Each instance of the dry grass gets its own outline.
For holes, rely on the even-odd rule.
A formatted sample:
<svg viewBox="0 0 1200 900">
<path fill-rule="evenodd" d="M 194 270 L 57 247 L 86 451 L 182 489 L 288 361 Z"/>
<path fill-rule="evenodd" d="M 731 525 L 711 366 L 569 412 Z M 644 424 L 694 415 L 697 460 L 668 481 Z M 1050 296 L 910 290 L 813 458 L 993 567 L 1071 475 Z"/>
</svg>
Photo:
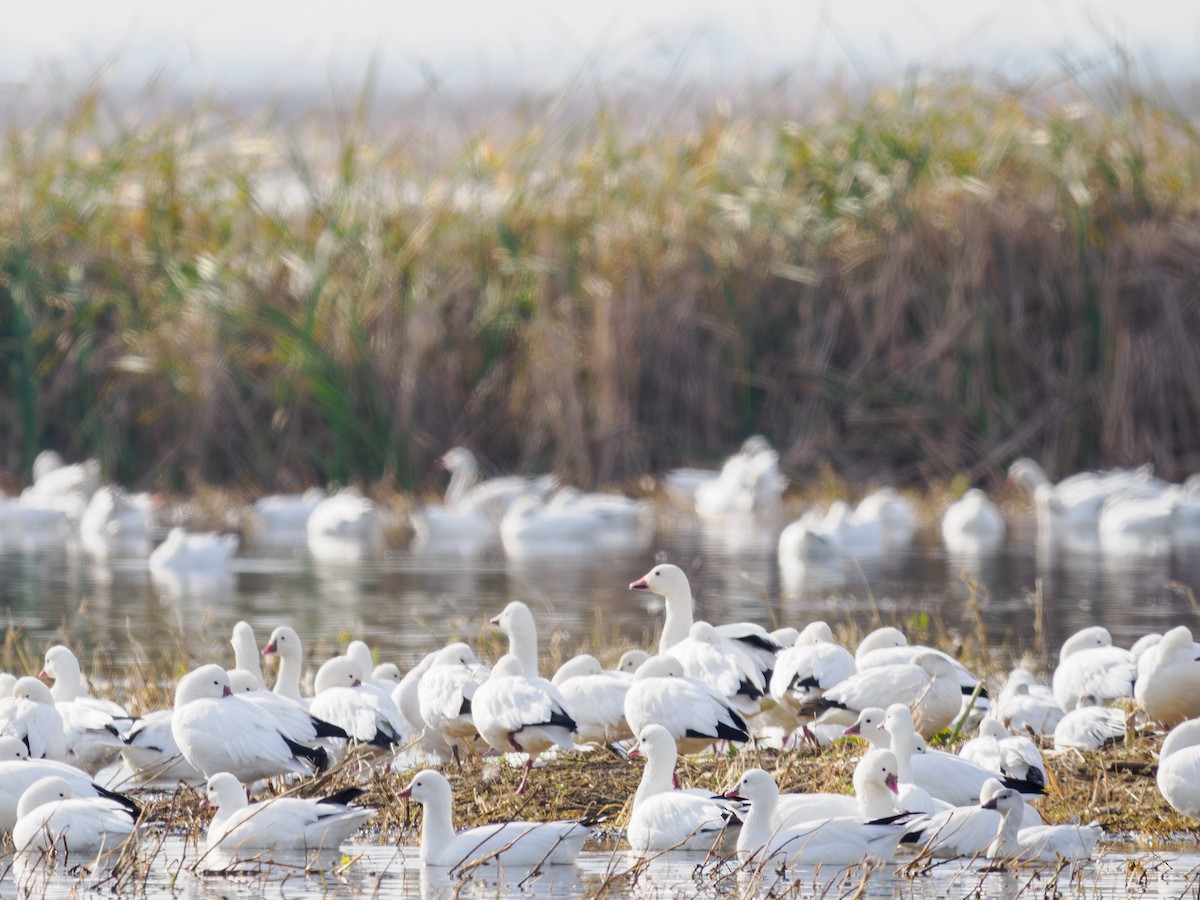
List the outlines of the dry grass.
<svg viewBox="0 0 1200 900">
<path fill-rule="evenodd" d="M 53 446 L 72 458 L 97 455 L 111 481 L 189 492 L 210 483 L 261 491 L 340 481 L 418 489 L 435 455 L 457 441 L 485 449 L 493 470 L 555 470 L 579 484 L 610 483 L 686 461 L 714 461 L 755 430 L 779 444 L 789 474 L 816 481 L 826 465 L 853 481 L 989 481 L 1022 452 L 1045 460 L 1056 475 L 1085 465 L 1153 462 L 1170 477 L 1200 469 L 1200 358 L 1190 337 L 1199 331 L 1200 145 L 1194 125 L 1133 76 L 1098 84 L 1063 72 L 1052 93 L 937 72 L 863 93 L 829 91 L 803 116 L 764 112 L 752 92 L 681 122 L 666 114 L 627 128 L 619 100 L 589 109 L 554 98 L 472 133 L 449 155 L 430 155 L 419 124 L 389 135 L 353 109 L 290 124 L 238 116 L 213 104 L 166 114 L 122 107 L 94 89 L 65 99 L 33 125 L 9 121 L 0 157 L 0 415 L 0 467 L 21 483 L 37 450 Z"/>
</svg>

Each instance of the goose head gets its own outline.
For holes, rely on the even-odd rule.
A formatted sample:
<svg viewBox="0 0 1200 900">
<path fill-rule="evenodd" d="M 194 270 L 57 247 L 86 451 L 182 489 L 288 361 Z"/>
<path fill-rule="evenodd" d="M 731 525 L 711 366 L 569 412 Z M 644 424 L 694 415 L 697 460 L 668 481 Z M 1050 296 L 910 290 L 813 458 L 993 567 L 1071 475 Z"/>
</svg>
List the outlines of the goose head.
<svg viewBox="0 0 1200 900">
<path fill-rule="evenodd" d="M 216 664 L 207 664 L 196 669 L 181 678 L 176 688 L 175 701 L 176 708 L 200 699 L 214 699 L 233 695 L 229 677 L 223 668 Z"/>
<path fill-rule="evenodd" d="M 339 687 L 357 688 L 362 685 L 365 674 L 359 662 L 347 656 L 338 656 L 324 662 L 319 669 L 314 680 L 314 689 L 317 694 L 327 690 Z"/>
</svg>

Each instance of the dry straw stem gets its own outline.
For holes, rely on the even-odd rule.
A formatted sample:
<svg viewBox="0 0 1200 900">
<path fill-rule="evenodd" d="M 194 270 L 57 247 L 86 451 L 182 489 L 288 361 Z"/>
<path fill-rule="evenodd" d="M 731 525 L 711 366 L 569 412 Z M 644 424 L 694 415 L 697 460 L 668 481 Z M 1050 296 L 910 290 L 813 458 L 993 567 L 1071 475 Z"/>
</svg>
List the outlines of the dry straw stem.
<svg viewBox="0 0 1200 900">
<path fill-rule="evenodd" d="M 140 487 L 194 489 L 204 484 L 288 490 L 335 480 L 415 489 L 451 442 L 484 447 L 497 470 L 555 470 L 582 484 L 615 482 L 682 462 L 717 460 L 752 431 L 772 436 L 790 472 L 815 476 L 824 460 L 853 480 L 995 479 L 1016 454 L 1046 459 L 1055 475 L 1089 465 L 1152 461 L 1169 478 L 1200 469 L 1200 355 L 1190 337 L 1198 328 L 1200 147 L 1195 126 L 1128 70 L 1108 81 L 1065 71 L 1050 90 L 933 71 L 863 92 L 828 88 L 799 114 L 786 94 L 746 89 L 723 110 L 686 91 L 631 127 L 622 99 L 579 103 L 578 86 L 469 132 L 451 149 L 413 119 L 397 135 L 368 118 L 369 87 L 354 111 L 291 121 L 237 114 L 214 103 L 161 113 L 162 105 L 128 108 L 96 87 L 64 98 L 35 121 L 10 119 L 0 155 L 0 422 L 0 467 L 24 481 L 36 451 L 51 445 L 73 458 L 97 455 L 108 478 Z"/>
</svg>

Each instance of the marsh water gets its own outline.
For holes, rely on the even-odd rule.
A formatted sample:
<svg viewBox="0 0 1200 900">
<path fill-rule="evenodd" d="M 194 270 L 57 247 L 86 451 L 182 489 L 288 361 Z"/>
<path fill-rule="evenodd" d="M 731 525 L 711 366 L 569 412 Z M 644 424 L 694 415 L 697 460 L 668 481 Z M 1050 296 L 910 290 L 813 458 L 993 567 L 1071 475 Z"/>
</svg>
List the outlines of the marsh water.
<svg viewBox="0 0 1200 900">
<path fill-rule="evenodd" d="M 523 599 L 537 611 L 543 654 L 652 644 L 662 615 L 653 600 L 626 587 L 657 561 L 675 561 L 691 573 L 699 617 L 801 627 L 815 617 L 868 629 L 879 623 L 955 638 L 985 628 L 988 646 L 1048 659 L 1064 638 L 1082 625 L 1103 624 L 1126 647 L 1141 634 L 1196 620 L 1192 597 L 1200 585 L 1200 553 L 1186 549 L 1113 557 L 1086 551 L 1054 552 L 1038 545 L 1031 522 L 1012 522 L 1009 541 L 989 556 L 955 557 L 925 533 L 906 552 L 803 571 L 780 569 L 773 530 L 704 529 L 687 517 L 664 514 L 638 550 L 602 554 L 583 548 L 513 562 L 498 553 L 475 558 L 430 555 L 397 545 L 378 561 L 319 566 L 302 553 L 244 549 L 227 575 L 168 582 L 152 579 L 145 560 L 90 561 L 68 542 L 23 549 L 0 547 L 0 601 L 35 653 L 59 639 L 120 666 L 151 653 L 185 656 L 188 667 L 209 660 L 233 664 L 227 639 L 233 623 L 242 618 L 255 628 L 260 645 L 276 624 L 292 624 L 315 656 L 328 655 L 356 636 L 366 639 L 381 660 L 395 662 L 404 670 L 451 637 L 484 643 L 489 658 L 499 654 L 500 638 L 486 623 L 511 599 Z M 456 878 L 417 866 L 413 848 L 351 844 L 318 875 L 304 874 L 303 860 L 256 874 L 202 877 L 186 870 L 195 848 L 171 835 L 149 870 L 145 888 L 184 896 L 281 895 L 449 896 L 459 889 Z M 746 884 L 737 874 L 688 855 L 654 863 L 635 879 L 610 875 L 628 870 L 633 860 L 611 851 L 587 851 L 574 869 L 551 870 L 523 883 L 476 878 L 466 895 L 587 896 L 602 890 L 616 896 L 726 896 L 786 889 L 805 894 L 847 891 L 835 873 L 805 872 Z M 1069 883 L 1087 896 L 1124 896 L 1127 892 L 1173 896 L 1196 891 L 1196 849 L 1105 843 L 1103 856 Z M 869 896 L 1013 896 L 1046 887 L 1025 873 L 992 873 L 954 861 L 916 879 L 886 866 L 867 880 Z M 80 887 L 73 874 L 40 875 L 23 886 L 11 870 L 0 881 L 0 895 L 70 893 Z"/>
</svg>

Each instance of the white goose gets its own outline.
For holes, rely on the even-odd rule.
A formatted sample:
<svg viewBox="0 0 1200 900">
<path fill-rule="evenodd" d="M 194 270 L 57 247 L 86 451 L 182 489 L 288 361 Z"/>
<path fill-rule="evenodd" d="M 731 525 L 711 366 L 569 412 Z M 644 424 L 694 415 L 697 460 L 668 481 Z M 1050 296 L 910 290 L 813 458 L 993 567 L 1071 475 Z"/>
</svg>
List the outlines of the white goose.
<svg viewBox="0 0 1200 900">
<path fill-rule="evenodd" d="M 1060 660 L 1052 680 L 1053 693 L 1060 707 L 1065 710 L 1074 709 L 1083 694 L 1090 694 L 1102 703 L 1133 696 L 1134 686 L 1137 676 L 1137 663 L 1130 651 L 1113 646 L 1110 633 L 1103 626 L 1092 626 L 1080 630 L 1065 641 L 1060 650 Z"/>
<path fill-rule="evenodd" d="M 922 652 L 913 657 L 913 662 L 874 666 L 864 669 L 830 689 L 812 703 L 812 709 L 820 713 L 815 721 L 823 723 L 853 724 L 862 710 L 871 707 L 889 707 L 893 704 L 915 704 L 915 718 L 922 736 L 928 738 L 949 725 L 958 714 L 961 706 L 961 690 L 957 670 L 940 655 Z"/>
<path fill-rule="evenodd" d="M 384 550 L 384 532 L 379 510 L 373 502 L 352 490 L 344 490 L 321 501 L 312 511 L 306 523 L 308 548 L 312 557 L 319 562 L 353 562 L 377 556 Z"/>
<path fill-rule="evenodd" d="M 1194 719 L 1177 725 L 1167 736 L 1159 752 L 1159 764 L 1156 778 L 1159 789 L 1166 801 L 1178 812 L 1191 818 L 1200 819 L 1200 719 Z"/>
<path fill-rule="evenodd" d="M 715 797 L 707 797 L 684 791 L 673 790 L 674 771 L 677 754 L 675 742 L 669 732 L 660 725 L 650 724 L 640 730 L 638 740 L 630 755 L 645 757 L 646 763 L 635 795 L 626 829 L 626 838 L 633 850 L 643 855 L 653 851 L 682 850 L 709 850 L 720 840 L 736 817 L 727 804 Z"/>
<path fill-rule="evenodd" d="M 363 682 L 365 674 L 359 662 L 347 656 L 338 656 L 326 661 L 318 670 L 314 684 L 317 692 L 308 709 L 312 716 L 338 726 L 353 740 L 386 751 L 403 741 L 405 732 L 404 720 L 388 693 Z"/>
<path fill-rule="evenodd" d="M 1032 794 L 1044 794 L 1044 787 L 1034 782 L 1023 782 L 986 769 L 962 757 L 932 749 L 924 753 L 913 753 L 913 730 L 911 713 L 901 704 L 894 704 L 887 709 L 884 725 L 891 736 L 891 744 L 898 761 L 901 783 L 914 783 L 925 790 L 935 799 L 954 806 L 961 806 L 980 802 L 980 792 L 988 778 L 996 778 L 1006 786 L 1018 787 Z"/>
<path fill-rule="evenodd" d="M 633 737 L 633 732 L 625 718 L 624 701 L 633 682 L 632 676 L 626 673 L 605 671 L 594 656 L 582 654 L 564 663 L 555 674 L 552 682 L 560 691 L 577 724 L 577 739 L 580 743 L 607 744 Z"/>
<path fill-rule="evenodd" d="M 477 732 L 472 716 L 473 698 L 478 689 L 488 678 L 490 670 L 478 662 L 470 648 L 465 643 L 455 642 L 437 652 L 428 668 L 417 683 L 417 689 L 420 717 L 429 731 L 437 735 L 450 749 L 456 761 L 460 759 L 460 745 L 469 746 Z"/>
<path fill-rule="evenodd" d="M 32 759 L 48 759 L 62 762 L 67 761 L 68 747 L 63 719 L 57 708 L 51 690 L 41 681 L 31 675 L 16 679 L 11 696 L 0 701 L 0 735 L 9 735 L 24 740 Z"/>
<path fill-rule="evenodd" d="M 273 692 L 305 707 L 312 701 L 301 696 L 300 683 L 303 666 L 303 648 L 298 634 L 289 625 L 275 627 L 262 651 L 263 656 L 275 656 L 279 662 Z"/>
<path fill-rule="evenodd" d="M 1190 630 L 1183 624 L 1165 633 L 1159 642 L 1145 651 L 1137 661 L 1138 675 L 1134 687 L 1134 696 L 1138 704 L 1151 719 L 1169 727 L 1200 715 L 1200 658 Z"/>
<path fill-rule="evenodd" d="M 507 653 L 493 666 L 489 679 L 476 689 L 471 708 L 475 727 L 488 744 L 501 753 L 512 751 L 527 754 L 524 776 L 515 792 L 524 793 L 537 755 L 553 746 L 566 750 L 575 749 L 574 736 L 577 726 L 560 691 L 544 679 L 526 677 L 520 658 Z"/>
<path fill-rule="evenodd" d="M 709 521 L 719 521 L 727 517 L 755 516 L 769 518 L 779 514 L 782 504 L 782 496 L 788 482 L 778 469 L 778 454 L 764 437 L 756 435 L 746 440 L 738 452 L 727 459 L 716 479 L 702 479 L 695 487 L 695 509 L 700 518 Z"/>
<path fill-rule="evenodd" d="M 828 690 L 855 674 L 857 670 L 854 658 L 846 649 L 833 642 L 833 633 L 826 622 L 816 621 L 806 626 L 796 639 L 794 644 L 778 653 L 769 686 L 769 693 L 779 706 L 799 717 L 808 709 Z M 803 732 L 811 739 L 811 734 L 806 723 Z"/>
<path fill-rule="evenodd" d="M 689 637 L 694 621 L 693 607 L 694 601 L 687 575 L 677 566 L 664 563 L 656 566 L 640 579 L 629 584 L 630 590 L 650 592 L 663 597 L 665 606 L 664 624 L 659 643 L 659 653 L 670 652 L 672 647 Z M 774 666 L 776 654 L 783 648 L 765 629 L 754 623 L 731 623 L 714 626 L 723 644 L 727 641 L 752 658 L 762 676 L 763 684 L 767 683 Z"/>
<path fill-rule="evenodd" d="M 327 752 L 322 748 L 312 749 L 287 738 L 273 720 L 263 714 L 260 708 L 232 692 L 227 673 L 219 665 L 207 664 L 184 676 L 176 688 L 172 733 L 181 752 L 191 765 L 208 777 L 227 770 L 246 783 L 284 773 L 320 771 L 327 763 Z"/>
<path fill-rule="evenodd" d="M 100 487 L 91 498 L 80 520 L 79 527 L 80 543 L 87 553 L 98 559 L 126 556 L 146 558 L 150 551 L 150 503 L 141 498 L 130 497 L 116 487 Z"/>
<path fill-rule="evenodd" d="M 1053 731 L 1053 740 L 1055 749 L 1071 748 L 1090 751 L 1097 751 L 1108 745 L 1122 742 L 1126 734 L 1126 721 L 1125 712 L 1119 708 L 1100 706 L 1092 695 L 1086 694 L 1080 698 L 1078 706 L 1059 720 Z"/>
<path fill-rule="evenodd" d="M 27 788 L 42 778 L 54 776 L 67 780 L 76 797 L 108 797 L 123 803 L 135 817 L 138 811 L 137 805 L 123 795 L 112 792 L 93 782 L 90 776 L 75 767 L 65 763 L 46 760 L 31 760 L 23 742 L 13 736 L 0 737 L 0 832 L 11 832 L 17 822 L 19 801 Z"/>
<path fill-rule="evenodd" d="M 1002 816 L 998 811 L 974 804 L 949 808 L 908 823 L 908 833 L 904 839 L 904 843 L 912 843 L 940 858 L 969 857 L 983 856 L 995 838 L 1002 824 Z M 1005 788 L 997 779 L 989 778 L 982 787 L 980 794 L 981 803 L 985 803 Z"/>
<path fill-rule="evenodd" d="M 1074 861 L 1090 859 L 1094 846 L 1102 835 L 1102 828 L 1095 823 L 1084 826 L 1066 825 L 1022 827 L 1023 815 L 1026 804 L 1020 792 L 1012 789 L 1002 789 L 982 804 L 983 808 L 999 811 L 1003 816 L 1002 823 L 994 839 L 987 849 L 987 859 L 1021 864 L 1042 863 L 1055 863 L 1061 860 Z"/>
<path fill-rule="evenodd" d="M 855 658 L 857 668 L 861 671 L 877 666 L 914 662 L 917 654 L 930 653 L 939 656 L 951 666 L 957 675 L 961 691 L 964 696 L 971 696 L 979 682 L 978 677 L 950 655 L 941 650 L 929 646 L 909 644 L 906 636 L 897 628 L 886 626 L 876 629 L 864 637 L 856 649 Z M 982 688 L 979 694 L 980 702 L 988 700 L 988 692 Z"/>
<path fill-rule="evenodd" d="M 266 686 L 261 669 L 261 658 L 254 633 L 252 628 L 246 621 L 238 621 L 233 627 L 230 641 L 234 654 L 236 668 L 249 672 L 255 677 L 257 688 L 265 690 Z"/>
<path fill-rule="evenodd" d="M 972 488 L 945 510 L 941 522 L 941 533 L 946 546 L 952 553 L 968 555 L 992 552 L 1003 543 L 1006 532 L 1005 518 L 995 503 L 991 501 L 984 491 Z"/>
<path fill-rule="evenodd" d="M 106 797 L 77 797 L 71 784 L 60 776 L 46 776 L 33 783 L 22 794 L 17 810 L 18 817 L 12 831 L 13 843 L 18 853 L 39 853 L 58 848 L 79 860 L 81 855 L 92 858 L 113 850 L 126 841 L 134 832 L 139 813 L 128 804 Z"/>
<path fill-rule="evenodd" d="M 375 815 L 376 811 L 348 806 L 349 801 L 363 792 L 354 787 L 327 799 L 305 799 L 294 797 L 279 797 L 252 804 L 248 803 L 244 787 L 232 774 L 223 772 L 209 777 L 205 797 L 216 810 L 206 832 L 206 853 L 233 854 L 271 849 L 335 850 L 365 822 Z"/>
<path fill-rule="evenodd" d="M 122 716 L 121 727 L 128 728 L 130 723 L 126 712 L 116 704 L 81 696 L 81 674 L 78 661 L 69 648 L 56 644 L 47 650 L 39 678 L 52 678 L 55 682 L 50 691 L 62 720 L 67 747 L 65 760 L 94 775 L 115 759 L 123 745 L 119 737 L 118 723 L 114 719 L 113 712 Z"/>
<path fill-rule="evenodd" d="M 1037 515 L 1039 539 L 1060 542 L 1098 543 L 1098 526 L 1101 511 L 1106 500 L 1115 494 L 1131 488 L 1147 488 L 1157 491 L 1167 488 L 1167 483 L 1152 476 L 1148 467 L 1132 470 L 1115 469 L 1103 472 L 1081 472 L 1053 484 L 1040 465 L 1031 459 L 1023 458 L 1015 461 L 1008 470 L 1009 480 L 1024 487 L 1032 497 Z"/>
<path fill-rule="evenodd" d="M 901 811 L 908 811 L 899 794 L 898 765 L 893 754 L 885 748 L 876 748 L 863 755 L 856 766 L 853 778 L 854 794 L 814 793 L 796 793 L 778 794 L 776 819 L 778 824 L 790 826 L 825 818 L 848 817 L 864 822 L 890 817 Z"/>
<path fill-rule="evenodd" d="M 912 502 L 890 487 L 885 486 L 876 490 L 862 499 L 854 509 L 854 518 L 859 522 L 877 522 L 882 536 L 882 547 L 887 553 L 904 549 L 910 546 L 917 526 L 917 514 Z"/>
<path fill-rule="evenodd" d="M 679 752 L 690 753 L 699 752 L 717 741 L 745 742 L 749 740 L 749 731 L 745 721 L 728 700 L 703 682 L 683 676 L 682 664 L 671 656 L 661 654 L 649 659 L 638 668 L 624 702 L 625 717 L 631 729 L 638 735 L 650 724 L 660 725 L 678 745 Z"/>
<path fill-rule="evenodd" d="M 121 735 L 123 746 L 120 753 L 130 781 L 142 787 L 170 789 L 180 782 L 193 786 L 203 784 L 205 776 L 184 757 L 175 739 L 172 728 L 174 709 L 164 709 L 150 712 L 136 720 L 128 731 Z"/>
<path fill-rule="evenodd" d="M 973 762 L 984 768 L 1014 779 L 1032 784 L 1046 785 L 1045 763 L 1039 749 L 1028 737 L 1011 735 L 1002 722 L 994 717 L 986 716 L 981 721 L 977 736 L 965 742 L 959 750 L 960 756 Z"/>
<path fill-rule="evenodd" d="M 446 763 L 452 758 L 451 747 L 441 735 L 428 727 L 421 713 L 419 688 L 420 680 L 433 664 L 439 651 L 432 651 L 424 656 L 418 664 L 404 674 L 399 683 L 392 691 L 391 698 L 412 730 L 417 735 L 413 749 L 418 754 L 426 755 L 438 764 Z"/>
<path fill-rule="evenodd" d="M 417 773 L 398 796 L 415 800 L 423 805 L 419 858 L 424 865 L 460 868 L 478 861 L 486 861 L 507 867 L 574 863 L 591 831 L 590 826 L 578 821 L 556 822 L 511 822 L 480 826 L 455 833 L 452 818 L 453 789 L 447 779 L 437 771 L 426 769 Z"/>
<path fill-rule="evenodd" d="M 207 576 L 227 572 L 231 561 L 238 549 L 238 538 L 234 535 L 209 532 L 190 534 L 180 526 L 170 529 L 166 538 L 149 556 L 149 566 L 152 575 L 167 573 L 194 573 Z"/>
<path fill-rule="evenodd" d="M 778 814 L 779 793 L 773 777 L 761 769 L 752 769 L 743 774 L 735 790 L 727 793 L 726 797 L 751 801 L 749 814 L 738 836 L 737 853 L 743 860 L 755 860 L 761 864 L 781 858 L 794 865 L 850 865 L 862 862 L 869 857 L 887 861 L 892 859 L 906 829 L 900 824 L 864 823 L 855 816 L 821 817 L 795 824 L 782 823 Z M 856 784 L 877 783 L 881 790 L 894 792 L 896 788 L 895 758 L 888 750 L 876 750 L 864 757 L 856 768 Z"/>
<path fill-rule="evenodd" d="M 1037 680 L 1033 674 L 1023 667 L 1018 667 L 1011 672 L 991 714 L 1000 719 L 1013 733 L 1025 733 L 1030 730 L 1039 735 L 1051 735 L 1064 714 L 1064 710 L 1060 707 L 1051 688 Z"/>
<path fill-rule="evenodd" d="M 249 530 L 254 544 L 274 548 L 303 546 L 307 538 L 307 523 L 313 511 L 328 496 L 322 488 L 311 488 L 301 494 L 286 494 L 265 496 L 254 502 L 251 508 L 251 520 Z"/>
</svg>

